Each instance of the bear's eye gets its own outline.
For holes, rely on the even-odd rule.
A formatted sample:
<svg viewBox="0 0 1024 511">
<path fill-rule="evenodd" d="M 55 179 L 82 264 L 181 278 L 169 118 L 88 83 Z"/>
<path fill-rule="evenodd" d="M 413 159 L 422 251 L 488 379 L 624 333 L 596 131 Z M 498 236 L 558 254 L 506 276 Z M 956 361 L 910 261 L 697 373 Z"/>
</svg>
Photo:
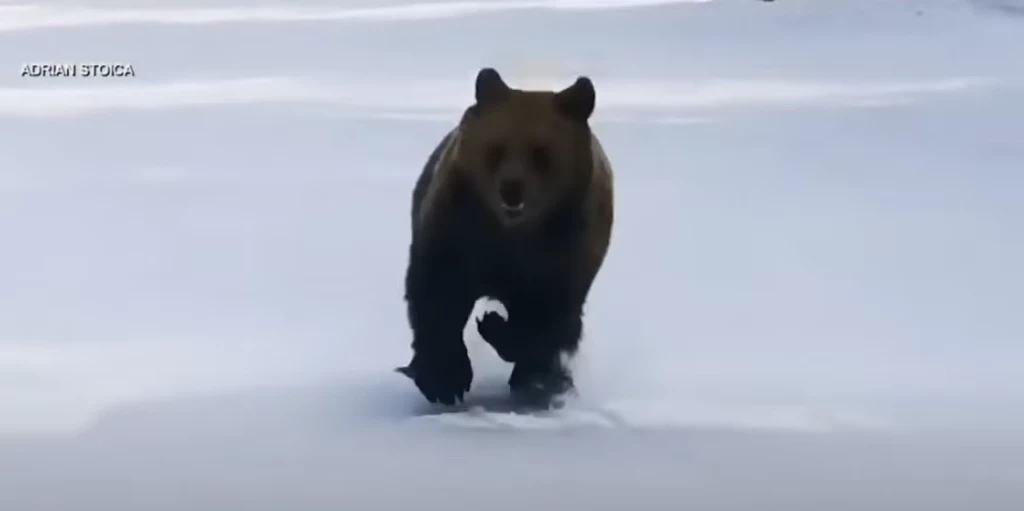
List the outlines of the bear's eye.
<svg viewBox="0 0 1024 511">
<path fill-rule="evenodd" d="M 551 155 L 549 150 L 546 146 L 537 144 L 531 147 L 529 154 L 530 162 L 534 169 L 541 173 L 546 173 L 550 170 L 551 164 Z"/>
<path fill-rule="evenodd" d="M 493 171 L 497 169 L 505 158 L 505 150 L 504 146 L 498 143 L 493 143 L 487 149 L 485 155 L 485 164 L 488 169 Z"/>
</svg>

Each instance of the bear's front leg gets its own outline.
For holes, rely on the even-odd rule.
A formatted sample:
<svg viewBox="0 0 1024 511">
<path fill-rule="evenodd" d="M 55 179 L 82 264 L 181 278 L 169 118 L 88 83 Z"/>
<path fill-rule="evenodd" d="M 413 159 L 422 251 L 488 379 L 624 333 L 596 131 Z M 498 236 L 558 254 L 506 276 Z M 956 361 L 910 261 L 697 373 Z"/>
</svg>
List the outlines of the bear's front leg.
<svg viewBox="0 0 1024 511">
<path fill-rule="evenodd" d="M 518 398 L 530 402 L 547 402 L 553 397 L 571 390 L 574 386 L 572 376 L 562 360 L 563 355 L 572 355 L 576 352 L 582 331 L 582 314 L 566 311 L 556 314 L 536 307 L 524 306 L 518 309 L 509 306 L 509 319 L 507 323 L 494 312 L 487 313 L 478 323 L 480 333 L 496 350 L 503 359 L 515 363 L 508 383 L 513 394 Z"/>
<path fill-rule="evenodd" d="M 414 354 L 409 365 L 396 370 L 412 379 L 425 398 L 432 403 L 452 405 L 461 400 L 470 388 L 473 377 L 472 367 L 463 338 L 464 325 L 474 302 L 472 291 L 456 258 L 446 257 L 442 254 L 424 253 L 413 247 L 406 277 L 406 298 L 408 309 L 408 317 L 413 333 L 412 347 Z"/>
<path fill-rule="evenodd" d="M 574 383 L 568 367 L 563 362 L 563 356 L 570 356 L 575 353 L 582 330 L 582 318 L 578 315 L 566 314 L 535 325 L 523 333 L 526 348 L 521 354 L 515 364 L 509 379 L 509 385 L 512 392 L 517 398 L 533 403 L 546 403 L 556 396 L 574 389 Z"/>
</svg>

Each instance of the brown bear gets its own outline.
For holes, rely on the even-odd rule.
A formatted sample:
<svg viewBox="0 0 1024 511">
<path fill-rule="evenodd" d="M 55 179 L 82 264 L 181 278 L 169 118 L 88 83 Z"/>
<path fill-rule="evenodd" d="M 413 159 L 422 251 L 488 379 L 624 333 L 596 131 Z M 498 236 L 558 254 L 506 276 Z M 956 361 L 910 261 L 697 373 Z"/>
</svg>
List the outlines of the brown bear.
<svg viewBox="0 0 1024 511">
<path fill-rule="evenodd" d="M 477 299 L 488 296 L 501 302 L 508 312 L 507 321 L 493 311 L 477 322 L 480 333 L 504 361 L 515 364 L 508 382 L 514 397 L 548 400 L 575 387 L 565 360 L 576 354 L 582 331 L 583 306 L 608 249 L 613 221 L 613 175 L 608 159 L 588 123 L 595 106 L 595 90 L 590 78 L 581 77 L 560 92 L 511 89 L 494 69 L 484 67 L 475 78 L 475 103 L 466 109 L 457 126 L 446 135 L 429 157 L 412 193 L 412 234 L 405 285 L 408 318 L 413 334 L 411 363 L 396 370 L 412 379 L 427 401 L 452 405 L 464 399 L 474 375 L 463 338 L 463 328 Z"/>
</svg>

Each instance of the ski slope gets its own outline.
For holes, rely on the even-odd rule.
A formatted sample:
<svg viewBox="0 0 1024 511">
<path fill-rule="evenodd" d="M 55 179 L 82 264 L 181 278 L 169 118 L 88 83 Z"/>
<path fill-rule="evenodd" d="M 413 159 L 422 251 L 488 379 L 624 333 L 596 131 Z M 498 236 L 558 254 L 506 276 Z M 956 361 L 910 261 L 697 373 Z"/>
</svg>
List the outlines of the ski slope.
<svg viewBox="0 0 1024 511">
<path fill-rule="evenodd" d="M 533 0 L 490 2 L 227 1 L 28 0 L 0 5 L 0 509 L 63 511 L 349 509 L 558 509 L 1017 510 L 1024 499 L 1024 269 L 1024 4 L 1016 0 L 688 0 Z M 467 403 L 455 410 L 427 406 L 411 382 L 391 371 L 408 360 L 410 340 L 402 298 L 411 187 L 427 154 L 471 99 L 473 77 L 481 66 L 495 66 L 513 87 L 561 88 L 587 73 L 598 88 L 594 125 L 616 169 L 617 218 L 609 257 L 588 302 L 583 350 L 575 363 L 580 396 L 558 412 L 528 416 L 511 414 L 502 401 L 509 369 L 467 328 L 476 379 Z M 117 79 L 20 77 L 24 63 L 131 63 L 137 76 Z"/>
</svg>

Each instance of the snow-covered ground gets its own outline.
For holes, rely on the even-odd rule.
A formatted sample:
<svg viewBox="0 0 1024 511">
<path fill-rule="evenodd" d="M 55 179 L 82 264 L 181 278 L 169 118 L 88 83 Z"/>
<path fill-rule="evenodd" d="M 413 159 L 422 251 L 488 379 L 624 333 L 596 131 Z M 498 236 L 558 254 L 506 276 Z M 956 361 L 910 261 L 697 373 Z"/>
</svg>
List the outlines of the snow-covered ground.
<svg viewBox="0 0 1024 511">
<path fill-rule="evenodd" d="M 538 0 L 440 3 L 313 1 L 305 2 L 56 0 L 0 4 L 0 507 L 9 510 L 492 509 L 911 510 L 1021 510 L 1024 489 L 1024 2 L 1013 0 L 711 0 Z M 501 405 L 508 369 L 469 331 L 477 377 L 468 405 L 454 412 L 426 406 L 413 385 L 391 370 L 409 357 L 402 292 L 411 187 L 426 155 L 471 99 L 472 78 L 481 66 L 496 66 L 513 86 L 562 88 L 579 74 L 591 75 L 599 92 L 595 127 L 616 167 L 617 219 L 611 253 L 588 304 L 587 331 L 577 370 L 581 396 L 561 412 L 530 417 L 507 414 Z M 133 65 L 134 78 L 21 78 L 24 63 L 114 62 Z"/>
</svg>

